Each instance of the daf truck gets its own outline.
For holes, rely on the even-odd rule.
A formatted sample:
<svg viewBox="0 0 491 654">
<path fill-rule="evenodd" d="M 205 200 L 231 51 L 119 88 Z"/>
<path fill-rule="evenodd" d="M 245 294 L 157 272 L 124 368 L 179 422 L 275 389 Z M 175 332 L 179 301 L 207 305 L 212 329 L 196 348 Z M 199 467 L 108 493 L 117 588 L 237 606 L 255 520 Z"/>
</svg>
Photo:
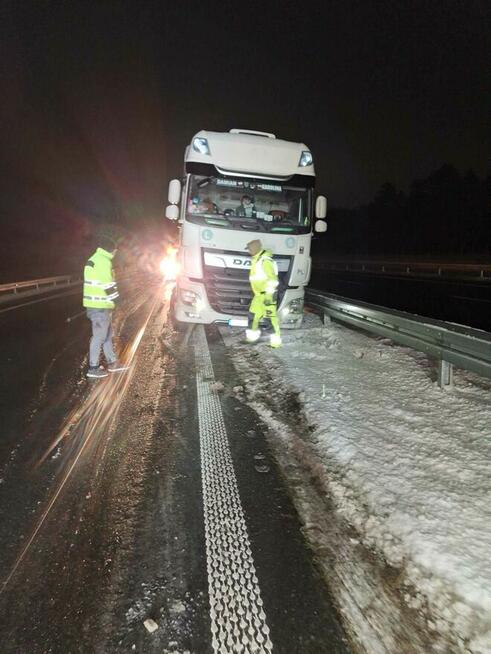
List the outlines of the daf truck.
<svg viewBox="0 0 491 654">
<path fill-rule="evenodd" d="M 264 248 L 272 250 L 279 272 L 278 312 L 281 328 L 294 328 L 302 325 L 304 289 L 309 281 L 311 269 L 310 247 L 314 223 L 316 232 L 326 232 L 327 199 L 321 195 L 314 201 L 315 174 L 312 153 L 306 145 L 279 139 L 273 134 L 241 129 L 233 129 L 228 132 L 199 131 L 185 150 L 183 179 L 170 181 L 166 218 L 180 222 L 179 263 L 180 267 L 172 302 L 173 316 L 176 323 L 227 323 L 233 326 L 246 326 L 248 309 L 252 296 L 248 278 L 251 259 L 246 250 L 246 243 L 259 238 Z"/>
</svg>

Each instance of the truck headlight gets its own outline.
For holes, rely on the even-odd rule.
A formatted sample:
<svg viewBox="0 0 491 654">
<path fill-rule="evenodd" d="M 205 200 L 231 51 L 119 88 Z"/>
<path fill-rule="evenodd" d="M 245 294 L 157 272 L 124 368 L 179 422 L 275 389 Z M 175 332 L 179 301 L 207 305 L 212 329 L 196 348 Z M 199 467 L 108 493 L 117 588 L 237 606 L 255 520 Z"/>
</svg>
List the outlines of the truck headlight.
<svg viewBox="0 0 491 654">
<path fill-rule="evenodd" d="M 199 294 L 191 290 L 181 289 L 180 293 L 180 297 L 183 303 L 195 306 L 198 302 L 202 302 Z"/>
<path fill-rule="evenodd" d="M 288 304 L 286 308 L 286 313 L 291 314 L 296 314 L 298 315 L 303 314 L 303 310 L 304 306 L 303 299 L 299 298 L 298 298 L 291 300 Z"/>
<path fill-rule="evenodd" d="M 312 155 L 310 151 L 303 151 L 300 158 L 299 163 L 299 167 L 304 167 L 312 165 L 313 161 L 313 159 Z"/>
<path fill-rule="evenodd" d="M 205 155 L 209 155 L 211 154 L 207 138 L 201 137 L 195 137 L 193 140 L 193 150 L 201 154 Z"/>
</svg>

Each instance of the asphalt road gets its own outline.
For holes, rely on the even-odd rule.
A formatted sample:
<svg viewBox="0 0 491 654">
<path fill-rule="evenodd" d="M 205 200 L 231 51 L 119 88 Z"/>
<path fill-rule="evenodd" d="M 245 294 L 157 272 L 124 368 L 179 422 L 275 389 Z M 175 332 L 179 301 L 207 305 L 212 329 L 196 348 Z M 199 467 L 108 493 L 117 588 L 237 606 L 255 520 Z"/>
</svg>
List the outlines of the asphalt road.
<svg viewBox="0 0 491 654">
<path fill-rule="evenodd" d="M 217 331 L 199 328 L 177 336 L 170 324 L 161 286 L 129 288 L 116 320 L 117 346 L 131 364 L 130 372 L 91 383 L 84 378 L 89 325 L 84 316 L 67 324 L 65 318 L 80 311 L 78 294 L 50 300 L 0 315 L 0 409 L 2 417 L 2 438 L 0 442 L 0 625 L 1 653 L 223 652 L 272 651 L 286 654 L 320 652 L 339 654 L 348 652 L 334 608 L 301 533 L 299 520 L 265 438 L 265 427 L 250 408 L 230 393 L 220 391 L 216 378 L 232 388 L 235 374 Z M 159 627 L 151 634 L 142 623 L 150 617 Z"/>
</svg>

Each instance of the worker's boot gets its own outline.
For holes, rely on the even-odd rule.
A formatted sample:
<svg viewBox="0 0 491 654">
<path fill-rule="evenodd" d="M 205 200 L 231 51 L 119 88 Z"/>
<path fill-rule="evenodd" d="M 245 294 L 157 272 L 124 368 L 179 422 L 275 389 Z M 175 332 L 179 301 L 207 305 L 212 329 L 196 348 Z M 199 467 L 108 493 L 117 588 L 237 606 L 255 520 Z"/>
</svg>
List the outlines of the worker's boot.
<svg viewBox="0 0 491 654">
<path fill-rule="evenodd" d="M 282 346 L 282 341 L 281 337 L 279 333 L 274 333 L 270 335 L 270 346 L 273 348 L 278 348 Z"/>
<path fill-rule="evenodd" d="M 241 343 L 250 345 L 258 343 L 261 335 L 261 330 L 259 329 L 246 329 L 245 336 L 245 338 L 241 340 Z"/>
<path fill-rule="evenodd" d="M 103 368 L 100 366 L 97 366 L 93 367 L 89 367 L 87 372 L 86 374 L 87 378 L 100 379 L 108 376 L 109 373 Z"/>
</svg>

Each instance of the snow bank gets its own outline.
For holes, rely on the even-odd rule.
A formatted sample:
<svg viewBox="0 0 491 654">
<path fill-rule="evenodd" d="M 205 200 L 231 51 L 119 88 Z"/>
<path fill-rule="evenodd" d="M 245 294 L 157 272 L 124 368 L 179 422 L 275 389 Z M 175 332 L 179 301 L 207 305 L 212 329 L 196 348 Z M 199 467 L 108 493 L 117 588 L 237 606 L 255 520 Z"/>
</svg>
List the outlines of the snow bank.
<svg viewBox="0 0 491 654">
<path fill-rule="evenodd" d="M 436 384 L 433 367 L 424 355 L 337 325 L 319 326 L 311 317 L 305 329 L 284 334 L 284 348 L 273 352 L 263 343 L 254 350 L 238 345 L 238 337 L 222 331 L 239 369 L 244 373 L 247 391 L 256 402 L 272 392 L 265 387 L 271 379 L 277 394 L 295 393 L 311 431 L 309 447 L 322 465 L 325 483 L 338 512 L 353 526 L 364 544 L 383 556 L 387 563 L 401 570 L 400 592 L 408 608 L 423 614 L 428 630 L 447 636 L 457 653 L 490 654 L 491 650 L 491 383 L 458 370 L 453 391 L 442 391 Z M 267 370 L 267 378 L 251 371 Z"/>
</svg>

